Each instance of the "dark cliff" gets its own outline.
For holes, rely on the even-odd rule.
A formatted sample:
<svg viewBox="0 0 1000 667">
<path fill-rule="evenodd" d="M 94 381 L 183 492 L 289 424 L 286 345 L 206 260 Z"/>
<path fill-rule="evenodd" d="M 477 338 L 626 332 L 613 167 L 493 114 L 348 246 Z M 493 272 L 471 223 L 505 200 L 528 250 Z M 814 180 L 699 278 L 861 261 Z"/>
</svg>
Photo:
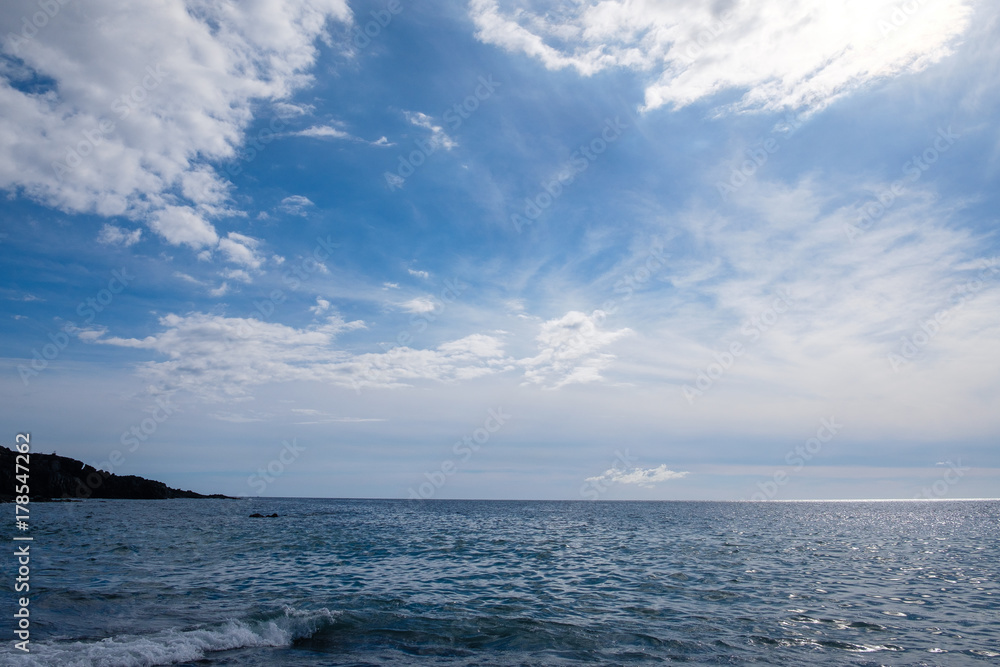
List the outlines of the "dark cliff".
<svg viewBox="0 0 1000 667">
<path fill-rule="evenodd" d="M 77 460 L 53 454 L 43 454 L 32 452 L 30 456 L 28 478 L 29 496 L 32 501 L 65 498 L 144 499 L 199 498 L 227 498 L 219 494 L 205 495 L 189 491 L 170 488 L 163 483 L 131 475 L 123 476 L 96 469 Z M 0 501 L 6 502 L 14 500 L 16 487 L 22 484 L 15 477 L 24 473 L 23 469 L 15 472 L 15 458 L 18 453 L 0 445 Z"/>
</svg>

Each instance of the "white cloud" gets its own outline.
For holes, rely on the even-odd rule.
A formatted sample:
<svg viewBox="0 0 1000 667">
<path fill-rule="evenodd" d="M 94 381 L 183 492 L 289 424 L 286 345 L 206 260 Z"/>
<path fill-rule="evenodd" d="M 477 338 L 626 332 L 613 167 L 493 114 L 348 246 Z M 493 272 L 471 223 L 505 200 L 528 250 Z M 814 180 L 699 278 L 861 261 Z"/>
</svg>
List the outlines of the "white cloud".
<svg viewBox="0 0 1000 667">
<path fill-rule="evenodd" d="M 429 279 L 430 275 L 429 272 L 422 270 L 415 270 L 409 267 L 408 272 L 409 274 L 415 277 L 418 277 L 422 279 Z"/>
<path fill-rule="evenodd" d="M 320 297 L 316 297 L 316 305 L 310 307 L 309 311 L 315 315 L 320 315 L 327 311 L 330 307 L 330 302 Z"/>
<path fill-rule="evenodd" d="M 219 287 L 209 290 L 210 296 L 215 297 L 221 297 L 225 295 L 229 292 L 229 286 L 227 282 L 223 282 Z"/>
<path fill-rule="evenodd" d="M 413 112 L 407 111 L 403 113 L 411 124 L 431 131 L 430 145 L 432 149 L 437 149 L 442 148 L 449 151 L 458 146 L 458 144 L 451 137 L 446 134 L 440 125 L 436 125 L 431 117 L 421 112 Z"/>
<path fill-rule="evenodd" d="M 138 229 L 129 231 L 114 225 L 104 223 L 98 237 L 99 242 L 106 245 L 120 245 L 124 247 L 128 247 L 138 242 L 141 238 L 142 231 Z"/>
<path fill-rule="evenodd" d="M 315 111 L 315 106 L 304 104 L 295 104 L 284 102 L 278 102 L 272 105 L 272 107 L 277 115 L 281 117 L 288 118 L 294 116 L 302 116 L 311 114 Z"/>
<path fill-rule="evenodd" d="M 219 240 L 211 219 L 227 214 L 229 182 L 211 165 L 235 157 L 253 116 L 253 105 L 260 100 L 280 103 L 309 82 L 308 71 L 317 57 L 316 39 L 324 35 L 327 20 L 349 22 L 352 15 L 344 0 L 289 0 L 279 3 L 212 3 L 199 0 L 172 0 L 125 7 L 111 0 L 95 0 L 86 4 L 66 3 L 32 39 L 4 39 L 4 52 L 21 60 L 33 78 L 54 82 L 50 89 L 31 93 L 10 84 L 17 73 L 8 67 L 0 71 L 0 186 L 63 211 L 140 219 L 169 243 L 199 249 L 213 246 Z M 39 10 L 35 2 L 17 0 L 0 4 L 0 34 L 20 34 L 23 18 Z"/>
<path fill-rule="evenodd" d="M 608 484 L 613 483 L 639 486 L 649 488 L 660 482 L 684 478 L 689 472 L 678 472 L 668 469 L 665 463 L 658 467 L 646 469 L 638 468 L 627 469 L 611 468 L 605 471 L 602 475 L 588 478 L 584 481 Z"/>
<path fill-rule="evenodd" d="M 345 322 L 337 315 L 329 317 L 325 323 L 301 329 L 249 318 L 230 318 L 202 313 L 184 316 L 172 314 L 160 318 L 161 332 L 141 339 L 110 337 L 95 338 L 94 343 L 154 351 L 167 360 L 146 362 L 139 371 L 165 391 L 185 390 L 207 399 L 230 400 L 247 397 L 253 387 L 267 383 L 297 381 L 313 381 L 353 388 L 369 386 L 400 387 L 421 380 L 448 382 L 496 373 L 511 367 L 503 356 L 500 342 L 487 335 L 475 335 L 447 343 L 431 350 L 418 350 L 402 347 L 383 353 L 352 354 L 335 348 L 334 342 L 338 333 L 365 327 L 362 321 Z"/>
<path fill-rule="evenodd" d="M 697 243 L 705 260 L 721 259 L 710 280 L 695 263 L 671 262 L 662 272 L 677 287 L 634 294 L 630 306 L 647 314 L 634 340 L 619 345 L 616 372 L 652 392 L 660 391 L 665 405 L 677 399 L 679 416 L 712 421 L 721 409 L 731 424 L 754 424 L 763 431 L 790 418 L 837 408 L 837 415 L 850 413 L 852 434 L 866 432 L 873 438 L 924 438 L 996 431 L 998 396 L 993 379 L 1000 371 L 1000 269 L 986 256 L 976 233 L 956 223 L 967 215 L 966 203 L 943 199 L 930 182 L 910 185 L 852 244 L 844 227 L 857 224 L 861 206 L 889 188 L 889 183 L 865 182 L 858 188 L 806 178 L 790 186 L 757 178 L 736 192 L 725 212 L 695 204 L 674 217 L 687 242 Z M 890 364 L 890 354 L 902 355 L 904 337 L 912 358 L 895 370 Z M 735 342 L 743 346 L 743 353 L 729 365 L 724 356 Z M 700 388 L 704 393 L 685 401 L 684 387 Z M 943 324 L 926 325 L 939 312 L 946 318 Z M 791 307 L 776 302 L 781 293 L 789 294 Z M 720 357 L 729 367 L 719 375 Z M 926 336 L 924 325 L 936 332 Z"/>
<path fill-rule="evenodd" d="M 599 326 L 606 316 L 602 311 L 595 311 L 590 315 L 577 311 L 570 311 L 563 316 L 542 323 L 537 338 L 539 352 L 536 356 L 520 360 L 518 364 L 526 368 L 525 377 L 528 383 L 547 385 L 554 389 L 570 384 L 592 382 L 601 379 L 600 371 L 607 366 L 614 357 L 598 350 L 633 332 L 626 328 L 613 331 L 602 331 Z"/>
<path fill-rule="evenodd" d="M 213 226 L 199 213 L 193 208 L 185 206 L 167 206 L 150 214 L 151 218 L 147 221 L 150 227 L 172 245 L 187 245 L 196 250 L 218 243 L 219 238 Z"/>
<path fill-rule="evenodd" d="M 949 44 L 967 29 L 971 12 L 968 0 L 943 0 L 921 3 L 898 28 L 891 21 L 899 6 L 898 0 L 848 0 L 834 4 L 819 0 L 712 3 L 700 2 L 661 3 L 654 0 L 602 0 L 558 6 L 533 2 L 501 3 L 496 0 L 470 0 L 469 11 L 481 40 L 540 60 L 549 70 L 573 68 L 585 76 L 616 67 L 640 71 L 646 80 L 645 108 L 681 107 L 723 91 L 743 92 L 737 109 L 822 108 L 840 96 L 885 77 L 921 69 L 949 54 Z"/>
<path fill-rule="evenodd" d="M 188 274 L 181 272 L 177 271 L 173 273 L 174 277 L 179 279 L 185 282 L 196 285 L 203 285 L 203 282 L 196 279 Z"/>
<path fill-rule="evenodd" d="M 293 136 L 297 136 L 321 139 L 337 139 L 358 142 L 367 144 L 371 146 L 384 147 L 394 146 L 395 144 L 388 141 L 385 135 L 374 141 L 368 141 L 352 134 L 343 129 L 343 123 L 337 122 L 333 124 L 323 125 L 318 125 L 293 133 Z"/>
<path fill-rule="evenodd" d="M 320 138 L 347 139 L 352 140 L 356 138 L 349 133 L 336 127 L 329 125 L 320 125 L 311 127 L 293 134 L 297 136 Z"/>
<path fill-rule="evenodd" d="M 432 312 L 438 307 L 431 297 L 417 297 L 401 304 L 401 307 L 404 311 L 417 314 Z"/>
<path fill-rule="evenodd" d="M 219 241 L 218 248 L 227 258 L 230 262 L 241 265 L 250 269 L 259 269 L 265 259 L 257 253 L 258 240 L 235 232 L 230 232 L 227 237 Z"/>
<path fill-rule="evenodd" d="M 225 269 L 219 273 L 224 278 L 245 283 L 252 283 L 252 278 L 247 271 L 240 269 Z"/>
<path fill-rule="evenodd" d="M 284 212 L 294 215 L 306 216 L 305 208 L 315 206 L 313 202 L 305 196 L 299 195 L 292 195 L 281 200 L 279 207 Z"/>
</svg>

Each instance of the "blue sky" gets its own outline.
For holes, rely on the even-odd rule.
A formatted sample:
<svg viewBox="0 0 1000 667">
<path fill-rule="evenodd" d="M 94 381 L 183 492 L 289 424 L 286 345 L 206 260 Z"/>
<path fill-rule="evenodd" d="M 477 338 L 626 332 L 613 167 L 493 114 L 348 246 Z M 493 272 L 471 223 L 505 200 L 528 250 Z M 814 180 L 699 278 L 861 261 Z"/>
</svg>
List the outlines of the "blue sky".
<svg viewBox="0 0 1000 667">
<path fill-rule="evenodd" d="M 1000 496 L 1000 250 L 998 242 L 998 10 L 989 2 L 821 2 L 513 3 L 478 0 L 429 7 L 405 1 L 288 0 L 282 3 L 161 2 L 154 7 L 53 1 L 6 3 L 0 13 L 0 185 L 5 193 L 0 222 L 3 433 L 32 432 L 36 451 L 56 451 L 122 474 L 137 474 L 195 490 L 237 495 L 474 498 L 647 499 L 955 498 Z"/>
</svg>

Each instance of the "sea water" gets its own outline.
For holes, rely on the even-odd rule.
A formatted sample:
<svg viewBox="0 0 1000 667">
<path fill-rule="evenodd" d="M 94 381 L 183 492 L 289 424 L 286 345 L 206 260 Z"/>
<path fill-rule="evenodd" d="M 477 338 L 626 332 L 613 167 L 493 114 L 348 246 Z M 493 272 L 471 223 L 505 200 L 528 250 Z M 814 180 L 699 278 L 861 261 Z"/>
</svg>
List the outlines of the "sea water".
<svg viewBox="0 0 1000 667">
<path fill-rule="evenodd" d="M 0 562 L 6 581 L 0 663 L 8 665 L 469 665 L 657 664 L 675 662 L 700 665 L 1000 665 L 1000 501 L 726 503 L 698 502 L 554 502 L 255 499 L 237 500 L 88 501 L 31 505 L 30 655 L 14 649 L 16 556 L 13 529 L 5 533 L 9 553 Z M 280 514 L 278 518 L 249 518 L 253 512 Z"/>
</svg>

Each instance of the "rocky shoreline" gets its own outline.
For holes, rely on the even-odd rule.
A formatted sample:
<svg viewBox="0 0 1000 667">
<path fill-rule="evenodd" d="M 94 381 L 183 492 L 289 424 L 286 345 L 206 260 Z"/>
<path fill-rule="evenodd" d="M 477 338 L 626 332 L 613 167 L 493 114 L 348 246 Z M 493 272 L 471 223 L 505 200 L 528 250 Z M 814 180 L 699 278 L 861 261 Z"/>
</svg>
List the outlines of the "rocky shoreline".
<svg viewBox="0 0 1000 667">
<path fill-rule="evenodd" d="M 115 499 L 232 498 L 221 494 L 204 495 L 188 490 L 173 489 L 164 483 L 132 475 L 118 475 L 94 468 L 78 460 L 54 454 L 43 454 L 31 452 L 30 456 L 28 485 L 32 502 L 94 498 Z M 0 502 L 10 502 L 14 500 L 16 486 L 22 483 L 16 479 L 15 458 L 18 453 L 8 448 L 0 446 Z"/>
</svg>

